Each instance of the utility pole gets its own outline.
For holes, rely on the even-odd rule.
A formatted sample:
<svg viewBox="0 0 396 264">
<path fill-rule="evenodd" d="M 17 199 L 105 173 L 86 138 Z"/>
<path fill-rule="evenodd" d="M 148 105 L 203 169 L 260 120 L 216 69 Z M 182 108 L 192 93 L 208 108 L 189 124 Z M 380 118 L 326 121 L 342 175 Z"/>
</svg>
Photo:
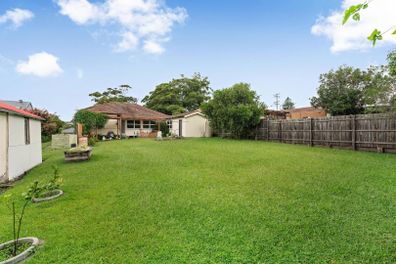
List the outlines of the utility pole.
<svg viewBox="0 0 396 264">
<path fill-rule="evenodd" d="M 277 111 L 278 109 L 279 111 L 280 103 L 280 94 L 278 93 L 277 92 L 274 96 L 275 100 L 274 103 Z"/>
</svg>

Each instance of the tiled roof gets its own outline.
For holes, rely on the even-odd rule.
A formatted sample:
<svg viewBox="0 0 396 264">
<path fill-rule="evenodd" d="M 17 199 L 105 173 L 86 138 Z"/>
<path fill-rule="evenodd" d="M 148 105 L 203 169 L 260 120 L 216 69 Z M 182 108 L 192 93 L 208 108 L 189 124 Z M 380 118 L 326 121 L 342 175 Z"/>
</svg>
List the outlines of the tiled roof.
<svg viewBox="0 0 396 264">
<path fill-rule="evenodd" d="M 161 120 L 170 119 L 171 116 L 152 110 L 134 103 L 129 103 L 113 102 L 111 103 L 97 104 L 93 106 L 86 109 L 86 110 L 98 113 L 103 113 L 109 115 L 119 115 L 122 119 L 141 120 Z"/>
<path fill-rule="evenodd" d="M 33 119 L 43 120 L 41 117 L 24 110 L 22 110 L 14 106 L 1 102 L 0 103 L 0 112 L 5 112 L 9 113 L 26 117 L 35 118 Z"/>
<path fill-rule="evenodd" d="M 293 113 L 297 112 L 308 111 L 321 111 L 319 112 L 325 111 L 321 108 L 309 107 L 301 107 L 303 108 L 298 108 L 287 110 L 289 112 L 293 112 Z"/>
</svg>

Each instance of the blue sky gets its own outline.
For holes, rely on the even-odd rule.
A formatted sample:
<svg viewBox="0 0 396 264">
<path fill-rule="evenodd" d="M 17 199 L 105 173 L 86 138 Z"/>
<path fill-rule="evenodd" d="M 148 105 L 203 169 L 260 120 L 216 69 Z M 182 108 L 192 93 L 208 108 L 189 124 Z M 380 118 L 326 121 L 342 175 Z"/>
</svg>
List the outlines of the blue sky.
<svg viewBox="0 0 396 264">
<path fill-rule="evenodd" d="M 11 100 L 25 99 L 30 101 L 36 106 L 60 114 L 63 119 L 70 120 L 76 109 L 91 105 L 88 93 L 127 83 L 133 87 L 131 94 L 141 99 L 159 83 L 168 81 L 181 74 L 190 75 L 197 72 L 209 77 L 213 90 L 228 87 L 237 82 L 249 82 L 268 106 L 273 105 L 273 94 L 280 93 L 283 100 L 288 95 L 300 106 L 309 106 L 309 98 L 315 95 L 319 74 L 343 64 L 361 67 L 385 62 L 386 53 L 394 46 L 394 42 L 386 41 L 377 47 L 357 46 L 362 41 L 342 46 L 345 42 L 345 37 L 341 38 L 330 29 L 337 27 L 326 21 L 340 9 L 342 2 L 350 2 L 355 0 L 307 0 L 303 1 L 293 0 L 276 1 L 254 0 L 208 0 L 196 1 L 170 0 L 161 3 L 150 13 L 163 14 L 159 11 L 171 12 L 171 25 L 166 28 L 155 28 L 155 32 L 150 34 L 136 33 L 136 28 L 108 18 L 103 13 L 75 14 L 76 9 L 68 9 L 70 0 L 63 0 L 63 7 L 56 1 L 1 0 L 0 8 L 0 98 Z M 20 14 L 24 19 L 19 23 L 8 11 L 16 8 L 32 12 Z M 110 0 L 72 0 L 84 1 L 101 10 L 103 3 Z M 44 60 L 50 65 L 38 73 L 33 62 Z M 132 35 L 129 42 L 120 45 L 126 33 Z M 29 56 L 40 54 L 45 56 L 32 57 L 29 65 Z M 313 34 L 313 25 L 320 27 Z M 129 0 L 133 2 L 144 2 L 144 0 Z M 106 9 L 106 15 L 112 12 Z"/>
</svg>

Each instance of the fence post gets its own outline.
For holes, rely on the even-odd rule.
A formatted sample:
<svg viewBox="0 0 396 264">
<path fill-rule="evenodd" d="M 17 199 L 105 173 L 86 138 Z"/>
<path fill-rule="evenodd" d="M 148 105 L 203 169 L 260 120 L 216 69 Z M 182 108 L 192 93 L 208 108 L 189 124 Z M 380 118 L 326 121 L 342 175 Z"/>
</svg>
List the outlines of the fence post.
<svg viewBox="0 0 396 264">
<path fill-rule="evenodd" d="M 312 148 L 313 144 L 313 120 L 314 119 L 310 118 L 310 127 L 309 142 L 311 143 L 309 143 Z"/>
<path fill-rule="evenodd" d="M 355 150 L 356 150 L 356 115 L 353 115 L 351 119 L 352 135 L 352 149 Z"/>
<path fill-rule="evenodd" d="M 282 142 L 282 123 L 280 119 L 279 122 L 279 141 Z"/>
<path fill-rule="evenodd" d="M 271 140 L 270 139 L 270 120 L 268 117 L 267 122 L 267 141 Z"/>
</svg>

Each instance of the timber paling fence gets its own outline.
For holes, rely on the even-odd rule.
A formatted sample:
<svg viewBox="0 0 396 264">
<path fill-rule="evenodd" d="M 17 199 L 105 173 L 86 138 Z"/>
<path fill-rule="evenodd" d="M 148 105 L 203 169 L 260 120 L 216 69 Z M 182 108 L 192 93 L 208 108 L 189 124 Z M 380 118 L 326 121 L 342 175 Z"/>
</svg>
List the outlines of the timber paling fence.
<svg viewBox="0 0 396 264">
<path fill-rule="evenodd" d="M 384 152 L 389 152 L 396 153 L 396 113 L 378 114 L 356 115 L 319 118 L 280 120 L 263 119 L 255 132 L 255 139 L 259 140 L 276 141 L 284 143 L 297 144 L 304 144 L 312 146 L 322 146 L 342 148 L 346 148 L 356 150 Z"/>
</svg>

